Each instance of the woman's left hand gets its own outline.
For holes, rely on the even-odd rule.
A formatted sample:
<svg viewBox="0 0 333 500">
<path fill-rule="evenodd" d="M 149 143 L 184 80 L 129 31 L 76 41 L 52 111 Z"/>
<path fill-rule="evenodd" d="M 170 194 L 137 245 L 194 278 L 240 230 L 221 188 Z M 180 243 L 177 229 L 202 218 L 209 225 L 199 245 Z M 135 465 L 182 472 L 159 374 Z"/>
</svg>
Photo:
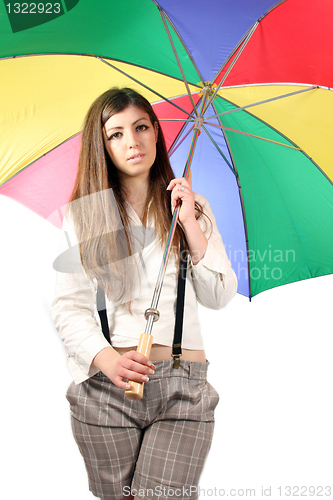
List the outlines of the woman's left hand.
<svg viewBox="0 0 333 500">
<path fill-rule="evenodd" d="M 184 228 L 189 222 L 192 223 L 195 219 L 195 201 L 194 194 L 192 190 L 190 179 L 189 181 L 184 178 L 174 178 L 169 184 L 167 188 L 168 190 L 172 190 L 171 197 L 171 202 L 172 212 L 177 206 L 181 201 L 181 206 L 179 210 L 179 221 Z"/>
<path fill-rule="evenodd" d="M 179 212 L 179 220 L 185 233 L 186 238 L 193 265 L 195 265 L 204 257 L 207 247 L 208 241 L 199 224 L 195 216 L 195 199 L 191 184 L 191 176 L 189 176 L 189 180 L 182 178 L 176 178 L 171 181 L 167 188 L 168 190 L 172 190 L 171 197 L 172 211 L 181 201 L 181 206 Z"/>
</svg>

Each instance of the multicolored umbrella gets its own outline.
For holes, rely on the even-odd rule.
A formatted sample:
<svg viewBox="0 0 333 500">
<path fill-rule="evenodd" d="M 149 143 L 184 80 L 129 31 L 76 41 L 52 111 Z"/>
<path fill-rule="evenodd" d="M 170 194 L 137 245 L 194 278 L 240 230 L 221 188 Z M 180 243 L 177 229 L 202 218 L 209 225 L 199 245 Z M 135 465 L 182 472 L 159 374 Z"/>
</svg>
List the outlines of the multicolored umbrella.
<svg viewBox="0 0 333 500">
<path fill-rule="evenodd" d="M 61 225 L 61 207 L 67 202 L 75 177 L 82 122 L 89 105 L 101 93 L 112 86 L 130 86 L 142 93 L 152 102 L 164 129 L 173 166 L 177 175 L 181 176 L 187 156 L 194 126 L 201 129 L 192 164 L 193 187 L 210 201 L 229 256 L 239 279 L 239 292 L 250 297 L 270 288 L 302 279 L 333 273 L 333 149 L 332 140 L 333 92 L 333 3 L 327 0 L 211 0 L 204 2 L 197 0 L 124 0 L 120 3 L 109 0 L 64 0 L 39 4 L 5 1 L 0 5 L 0 127 L 1 133 L 0 192 L 17 200 L 57 225 Z M 203 93 L 207 98 L 202 120 L 197 116 Z"/>
</svg>

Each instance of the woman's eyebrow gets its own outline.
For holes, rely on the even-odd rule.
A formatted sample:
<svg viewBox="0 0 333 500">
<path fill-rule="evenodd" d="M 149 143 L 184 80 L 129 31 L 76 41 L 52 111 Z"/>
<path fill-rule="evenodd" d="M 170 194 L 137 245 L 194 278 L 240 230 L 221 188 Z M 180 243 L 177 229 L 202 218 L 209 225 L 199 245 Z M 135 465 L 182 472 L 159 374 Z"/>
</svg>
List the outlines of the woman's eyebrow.
<svg viewBox="0 0 333 500">
<path fill-rule="evenodd" d="M 106 133 L 110 132 L 112 130 L 119 130 L 125 128 L 122 126 L 116 126 L 114 127 L 108 128 L 106 131 Z M 140 118 L 136 120 L 131 124 L 134 125 L 140 121 L 143 120 L 149 121 L 149 119 L 145 117 L 141 117 L 143 118 Z"/>
<path fill-rule="evenodd" d="M 112 130 L 121 129 L 125 128 L 121 126 L 115 126 L 117 127 L 112 127 L 104 130 L 106 130 L 106 133 L 110 132 Z"/>
<path fill-rule="evenodd" d="M 135 125 L 138 121 L 142 120 L 151 121 L 147 118 L 145 117 L 143 117 L 138 119 L 131 125 Z"/>
</svg>

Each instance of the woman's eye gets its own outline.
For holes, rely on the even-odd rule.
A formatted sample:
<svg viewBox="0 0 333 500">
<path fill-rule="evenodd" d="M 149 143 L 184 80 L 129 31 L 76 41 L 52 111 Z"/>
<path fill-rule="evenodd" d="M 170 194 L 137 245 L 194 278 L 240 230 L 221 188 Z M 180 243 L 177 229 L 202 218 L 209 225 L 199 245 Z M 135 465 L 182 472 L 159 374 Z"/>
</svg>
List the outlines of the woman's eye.
<svg viewBox="0 0 333 500">
<path fill-rule="evenodd" d="M 109 140 L 114 139 L 118 139 L 121 135 L 121 133 L 119 132 L 115 132 L 117 133 L 113 133 L 109 138 Z"/>
<path fill-rule="evenodd" d="M 149 128 L 148 127 L 148 126 L 143 124 L 141 126 L 140 124 L 137 128 L 138 131 L 143 131 Z"/>
</svg>

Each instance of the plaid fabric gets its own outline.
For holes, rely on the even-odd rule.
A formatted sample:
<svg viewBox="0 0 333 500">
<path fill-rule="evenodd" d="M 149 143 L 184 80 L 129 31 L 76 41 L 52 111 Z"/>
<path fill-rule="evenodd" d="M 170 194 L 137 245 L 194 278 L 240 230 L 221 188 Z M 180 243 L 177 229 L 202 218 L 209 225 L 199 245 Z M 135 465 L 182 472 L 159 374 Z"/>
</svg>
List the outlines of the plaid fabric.
<svg viewBox="0 0 333 500">
<path fill-rule="evenodd" d="M 107 377 L 100 373 L 78 385 L 71 384 L 66 394 L 71 406 L 72 425 L 74 436 L 85 462 L 89 480 L 89 487 L 93 494 L 104 500 L 120 499 L 132 492 L 143 500 L 163 500 L 179 498 L 197 498 L 197 488 L 200 475 L 211 444 L 214 424 L 214 410 L 218 402 L 218 394 L 206 379 L 208 363 L 200 363 L 181 360 L 180 369 L 173 369 L 173 360 L 154 362 L 156 370 L 144 387 L 144 397 L 139 401 L 132 401 L 124 396 L 124 391 L 116 387 Z"/>
</svg>

